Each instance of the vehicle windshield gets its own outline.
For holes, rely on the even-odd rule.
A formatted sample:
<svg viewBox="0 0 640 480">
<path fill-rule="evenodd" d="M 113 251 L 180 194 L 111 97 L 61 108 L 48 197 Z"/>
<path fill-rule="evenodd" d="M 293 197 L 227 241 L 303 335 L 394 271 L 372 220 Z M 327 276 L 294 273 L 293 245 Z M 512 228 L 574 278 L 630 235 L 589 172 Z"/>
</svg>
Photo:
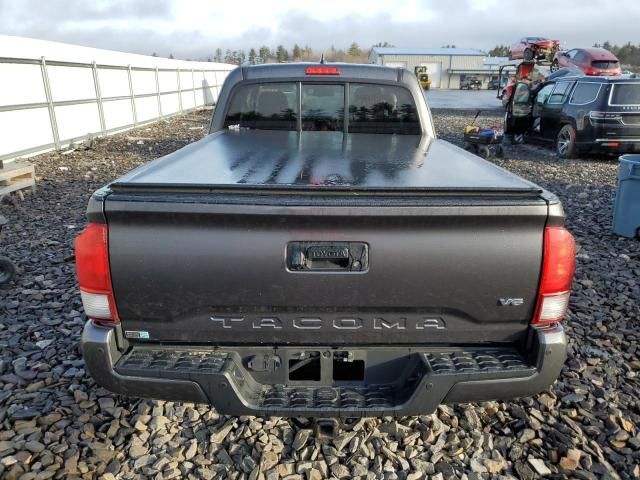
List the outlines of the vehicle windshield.
<svg viewBox="0 0 640 480">
<path fill-rule="evenodd" d="M 613 84 L 609 105 L 640 105 L 640 83 L 634 83 L 622 84 Z"/>
<path fill-rule="evenodd" d="M 527 37 L 527 41 L 530 42 L 534 42 L 545 41 L 549 39 L 542 37 Z"/>
<path fill-rule="evenodd" d="M 241 85 L 233 94 L 224 124 L 228 128 L 295 131 L 299 128 L 304 131 L 344 131 L 347 124 L 349 133 L 370 133 L 420 135 L 421 131 L 416 105 L 409 91 L 400 86 L 357 83 L 348 83 L 349 95 L 348 122 L 345 122 L 345 84 L 275 82 Z"/>
</svg>

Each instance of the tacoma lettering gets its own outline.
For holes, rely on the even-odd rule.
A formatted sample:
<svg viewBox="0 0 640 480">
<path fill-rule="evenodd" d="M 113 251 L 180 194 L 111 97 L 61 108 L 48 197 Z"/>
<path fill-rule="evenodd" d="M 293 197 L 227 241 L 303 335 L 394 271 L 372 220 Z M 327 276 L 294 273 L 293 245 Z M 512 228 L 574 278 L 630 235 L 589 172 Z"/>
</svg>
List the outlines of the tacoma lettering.
<svg viewBox="0 0 640 480">
<path fill-rule="evenodd" d="M 210 318 L 218 328 L 228 329 L 239 328 L 264 329 L 282 329 L 288 327 L 300 330 L 317 330 L 326 329 L 349 330 L 357 330 L 369 327 L 374 330 L 406 330 L 411 329 L 418 330 L 431 329 L 442 330 L 446 328 L 444 320 L 440 318 L 423 318 L 411 319 L 406 317 L 392 318 L 376 317 L 369 319 L 365 319 L 358 317 L 341 317 L 324 319 L 317 317 L 298 317 L 288 320 L 283 320 L 274 316 L 249 319 L 242 317 L 221 317 L 214 316 Z"/>
</svg>

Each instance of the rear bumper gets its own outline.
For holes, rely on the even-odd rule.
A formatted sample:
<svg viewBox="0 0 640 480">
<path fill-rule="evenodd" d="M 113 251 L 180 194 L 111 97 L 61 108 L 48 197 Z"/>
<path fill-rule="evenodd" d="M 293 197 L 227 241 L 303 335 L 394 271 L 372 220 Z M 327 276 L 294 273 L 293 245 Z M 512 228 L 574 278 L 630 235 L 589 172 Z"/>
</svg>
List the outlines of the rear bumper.
<svg viewBox="0 0 640 480">
<path fill-rule="evenodd" d="M 545 389 L 558 377 L 566 357 L 566 338 L 561 326 L 535 332 L 530 351 L 525 358 L 509 349 L 484 348 L 470 349 L 406 347 L 390 352 L 390 347 L 361 347 L 355 353 L 376 357 L 383 376 L 395 367 L 401 373 L 393 372 L 396 380 L 381 384 L 337 382 L 323 374 L 318 382 L 289 382 L 278 384 L 260 383 L 260 374 L 248 371 L 246 359 L 247 348 L 168 347 L 148 345 L 132 348 L 124 354 L 118 350 L 115 328 L 97 325 L 90 321 L 84 327 L 81 345 L 87 369 L 96 382 L 114 393 L 131 396 L 211 404 L 222 414 L 328 417 L 388 416 L 416 415 L 432 413 L 439 404 L 504 399 L 533 395 Z M 385 354 L 389 359 L 388 369 L 384 364 Z M 286 357 L 287 349 L 277 350 Z M 311 350 L 324 350 L 315 346 Z M 287 361 L 280 365 L 286 369 Z M 326 356 L 334 355 L 327 350 Z"/>
<path fill-rule="evenodd" d="M 597 138 L 594 143 L 590 144 L 594 150 L 604 153 L 635 153 L 640 152 L 640 138 L 629 138 L 625 139 L 615 138 L 608 139 L 604 138 Z"/>
</svg>

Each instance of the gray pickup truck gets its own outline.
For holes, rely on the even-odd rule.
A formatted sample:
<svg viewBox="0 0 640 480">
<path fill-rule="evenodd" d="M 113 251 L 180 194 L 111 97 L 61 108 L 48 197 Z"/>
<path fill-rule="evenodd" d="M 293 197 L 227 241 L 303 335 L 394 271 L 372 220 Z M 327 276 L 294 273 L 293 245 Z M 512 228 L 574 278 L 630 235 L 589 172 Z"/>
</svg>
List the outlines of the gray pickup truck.
<svg viewBox="0 0 640 480">
<path fill-rule="evenodd" d="M 88 371 L 99 385 L 119 394 L 170 400 L 208 403 L 224 414 L 338 417 L 426 414 L 441 404 L 532 395 L 548 387 L 558 376 L 566 356 L 566 338 L 560 323 L 566 311 L 573 274 L 575 246 L 557 197 L 545 190 L 436 137 L 427 103 L 416 78 L 406 70 L 370 65 L 322 64 L 284 64 L 241 67 L 230 73 L 220 93 L 207 137 L 140 167 L 92 194 L 88 208 L 89 225 L 76 241 L 77 272 L 87 321 L 81 344 Z"/>
</svg>

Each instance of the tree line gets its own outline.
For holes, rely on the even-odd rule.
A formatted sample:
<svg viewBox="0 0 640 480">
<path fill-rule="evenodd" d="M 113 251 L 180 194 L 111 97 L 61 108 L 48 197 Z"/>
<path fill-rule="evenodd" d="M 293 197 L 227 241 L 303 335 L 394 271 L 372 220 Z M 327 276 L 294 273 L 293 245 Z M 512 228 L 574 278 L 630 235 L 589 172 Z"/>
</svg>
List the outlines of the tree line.
<svg viewBox="0 0 640 480">
<path fill-rule="evenodd" d="M 314 49 L 307 45 L 303 46 L 296 44 L 289 50 L 281 44 L 274 48 L 266 45 L 256 48 L 234 50 L 217 48 L 212 55 L 206 57 L 206 61 L 240 65 L 246 62 L 252 64 L 303 61 L 317 62 L 324 54 L 325 62 L 367 63 L 371 48 L 361 48 L 357 42 L 352 42 L 348 48 L 337 48 L 332 45 L 329 50 L 325 51 Z M 379 42 L 371 47 L 394 47 L 389 42 Z M 167 57 L 173 59 L 173 53 Z M 153 56 L 158 56 L 154 51 Z"/>
<path fill-rule="evenodd" d="M 633 45 L 630 41 L 621 46 L 613 45 L 608 41 L 601 44 L 595 42 L 594 47 L 603 48 L 612 52 L 619 59 L 621 64 L 633 66 L 640 66 L 640 45 Z"/>
<path fill-rule="evenodd" d="M 324 53 L 325 60 L 329 62 L 359 62 L 366 61 L 368 56 L 369 50 L 363 50 L 355 41 L 346 49 L 341 49 L 333 46 L 326 52 L 315 50 L 308 45 L 302 46 L 295 44 L 289 49 L 282 45 L 272 48 L 266 45 L 261 46 L 258 48 L 251 48 L 247 51 L 243 49 L 233 50 L 227 49 L 223 52 L 222 48 L 217 48 L 213 56 L 209 60 L 219 62 L 234 64 L 241 64 L 247 62 L 251 64 L 300 61 L 318 61 Z"/>
</svg>

